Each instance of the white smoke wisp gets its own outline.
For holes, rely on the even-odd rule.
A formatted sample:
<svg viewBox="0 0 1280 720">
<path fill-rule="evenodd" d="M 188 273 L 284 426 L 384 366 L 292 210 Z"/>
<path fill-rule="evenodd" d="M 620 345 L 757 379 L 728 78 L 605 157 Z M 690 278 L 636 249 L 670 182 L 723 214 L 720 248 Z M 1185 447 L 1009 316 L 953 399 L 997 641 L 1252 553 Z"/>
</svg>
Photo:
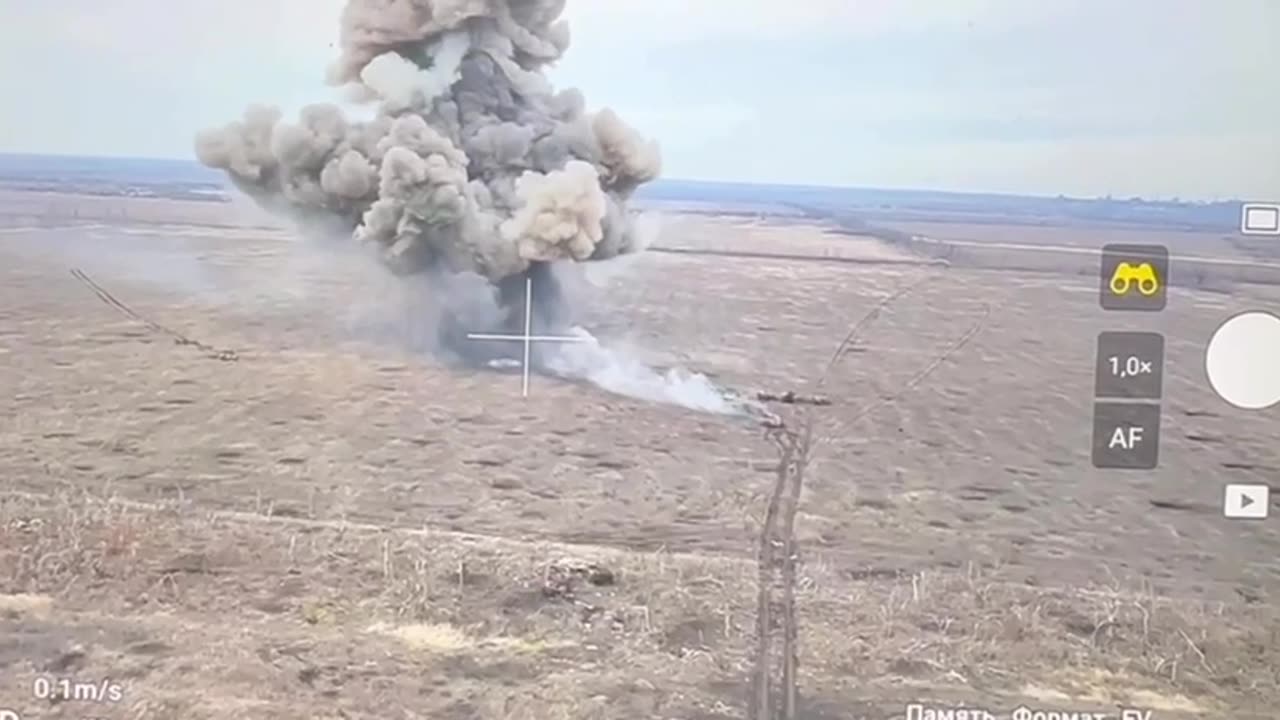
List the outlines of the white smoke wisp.
<svg viewBox="0 0 1280 720">
<path fill-rule="evenodd" d="M 404 112 L 433 101 L 448 92 L 450 87 L 459 80 L 461 63 L 471 45 L 469 35 L 454 33 L 445 36 L 427 51 L 426 56 L 432 59 L 430 67 L 425 69 L 396 52 L 386 52 L 372 59 L 360 72 L 360 79 L 363 85 L 377 97 L 382 99 L 388 112 Z"/>
<path fill-rule="evenodd" d="M 655 403 L 671 404 L 697 411 L 726 415 L 754 415 L 764 407 L 753 401 L 735 396 L 718 387 L 704 375 L 676 368 L 661 372 L 617 351 L 601 345 L 598 340 L 583 328 L 572 328 L 570 332 L 580 341 L 565 343 L 545 353 L 545 365 L 550 372 L 565 378 L 586 381 L 614 394 Z"/>
</svg>

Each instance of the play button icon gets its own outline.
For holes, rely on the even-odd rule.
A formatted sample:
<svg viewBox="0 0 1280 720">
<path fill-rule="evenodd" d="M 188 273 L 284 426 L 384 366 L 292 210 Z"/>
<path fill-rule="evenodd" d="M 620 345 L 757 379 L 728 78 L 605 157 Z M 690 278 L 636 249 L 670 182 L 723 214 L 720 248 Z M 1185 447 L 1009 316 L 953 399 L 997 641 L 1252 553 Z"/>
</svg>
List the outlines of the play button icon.
<svg viewBox="0 0 1280 720">
<path fill-rule="evenodd" d="M 1235 519 L 1264 519 L 1268 517 L 1270 501 L 1269 495 L 1270 490 L 1268 485 L 1260 485 L 1231 484 L 1226 486 L 1224 498 L 1224 517 Z"/>
</svg>

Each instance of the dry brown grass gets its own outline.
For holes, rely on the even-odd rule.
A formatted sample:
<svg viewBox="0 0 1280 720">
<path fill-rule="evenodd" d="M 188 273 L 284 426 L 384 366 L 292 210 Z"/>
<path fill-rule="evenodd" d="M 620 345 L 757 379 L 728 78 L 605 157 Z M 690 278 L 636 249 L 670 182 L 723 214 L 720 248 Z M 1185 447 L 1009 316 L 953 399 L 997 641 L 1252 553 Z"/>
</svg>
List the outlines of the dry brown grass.
<svg viewBox="0 0 1280 720">
<path fill-rule="evenodd" d="M 0 669 L 16 681 L 0 686 L 0 705 L 30 702 L 23 683 L 50 671 L 124 679 L 131 718 L 742 718 L 754 635 L 756 572 L 749 553 L 777 464 L 755 427 L 609 396 L 591 388 L 543 382 L 524 404 L 493 377 L 451 372 L 422 357 L 347 342 L 319 299 L 233 302 L 92 274 L 143 316 L 216 346 L 244 350 L 227 364 L 152 334 L 98 302 L 68 275 L 55 248 L 122 240 L 117 227 L 84 229 L 92 238 L 7 228 L 0 314 L 0 385 L 14 388 L 13 413 L 0 417 Z M 813 464 L 797 514 L 801 718 L 894 718 L 910 700 L 1111 709 L 1120 702 L 1169 709 L 1165 717 L 1267 717 L 1280 696 L 1275 531 L 1220 523 L 1218 480 L 1257 480 L 1279 467 L 1273 419 L 1223 413 L 1201 380 L 1200 343 L 1227 307 L 1225 298 L 1175 290 L 1169 312 L 1148 321 L 1169 336 L 1167 432 L 1160 475 L 1118 478 L 1088 466 L 1087 439 L 1096 302 L 1087 284 L 1056 277 L 946 271 L 888 310 L 844 359 L 828 388 L 833 431 Z M 791 388 L 857 319 L 917 277 L 918 270 L 661 256 L 642 258 L 633 277 L 610 286 L 586 323 L 655 350 L 644 359 L 704 369 L 734 388 Z M 260 280 L 284 267 L 279 237 L 156 225 L 128 242 L 173 245 Z M 983 335 L 905 402 L 892 400 L 987 307 L 994 309 Z M 84 708 L 36 707 L 43 717 L 73 717 Z M 755 240 L 773 245 L 791 230 L 766 227 Z M 826 236 L 797 243 L 798 253 L 838 241 Z M 591 566 L 609 569 L 614 581 L 591 584 Z M 337 297 L 358 296 L 361 288 L 333 285 Z"/>
<path fill-rule="evenodd" d="M 732 558 L 646 553 L 248 515 L 217 515 L 189 507 L 151 507 L 78 493 L 51 498 L 11 497 L 0 506 L 0 571 L 5 631 L 41 639 L 2 659 L 19 686 L 69 654 L 84 653 L 75 673 L 128 678 L 129 700 L 144 717 L 298 717 L 334 703 L 351 717 L 375 717 L 374 703 L 391 703 L 436 717 L 631 718 L 640 716 L 739 717 L 744 705 L 743 683 L 753 642 L 754 576 L 751 564 Z M 841 705 L 892 708 L 922 695 L 1001 705 L 1031 700 L 1067 707 L 1138 705 L 1209 717 L 1228 711 L 1240 718 L 1280 691 L 1274 608 L 1236 609 L 1162 599 L 1149 592 L 1118 587 L 1051 589 L 1002 584 L 977 571 L 923 573 L 901 578 L 855 577 L 817 561 L 801 566 L 796 589 L 801 621 L 801 699 L 812 708 Z M 548 591 L 548 572 L 576 563 L 595 563 L 614 572 L 613 584 L 574 583 L 570 594 Z M 425 678 L 448 678 L 448 687 L 420 696 Z M 326 681 L 342 691 L 336 696 L 316 689 Z M 0 705 L 24 699 L 0 693 Z"/>
</svg>

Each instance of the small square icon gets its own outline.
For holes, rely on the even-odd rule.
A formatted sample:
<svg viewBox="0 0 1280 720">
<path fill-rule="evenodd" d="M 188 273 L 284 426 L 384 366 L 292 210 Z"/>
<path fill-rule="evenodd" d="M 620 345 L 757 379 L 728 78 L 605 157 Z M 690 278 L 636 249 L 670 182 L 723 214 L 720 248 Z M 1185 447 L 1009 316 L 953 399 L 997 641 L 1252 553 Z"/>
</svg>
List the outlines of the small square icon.
<svg viewBox="0 0 1280 720">
<path fill-rule="evenodd" d="M 1225 517 L 1235 519 L 1265 519 L 1269 516 L 1270 496 L 1270 489 L 1268 485 L 1230 484 L 1225 487 L 1223 511 Z"/>
<path fill-rule="evenodd" d="M 1241 233 L 1248 235 L 1271 235 L 1280 236 L 1280 204 L 1249 203 L 1242 206 Z"/>
<path fill-rule="evenodd" d="M 1116 402 L 1098 402 L 1095 407 L 1092 449 L 1092 459 L 1095 467 L 1114 469 L 1155 469 L 1158 464 L 1161 415 L 1160 405 Z"/>
<path fill-rule="evenodd" d="M 1152 245 L 1118 245 L 1108 245 L 1103 248 L 1100 278 L 1100 303 L 1104 309 L 1122 311 L 1160 311 L 1166 307 L 1170 260 L 1167 247 Z"/>
<path fill-rule="evenodd" d="M 1157 400 L 1161 399 L 1165 342 L 1163 336 L 1157 333 L 1141 332 L 1103 332 L 1098 337 L 1095 379 L 1095 396 L 1101 398 Z"/>
</svg>

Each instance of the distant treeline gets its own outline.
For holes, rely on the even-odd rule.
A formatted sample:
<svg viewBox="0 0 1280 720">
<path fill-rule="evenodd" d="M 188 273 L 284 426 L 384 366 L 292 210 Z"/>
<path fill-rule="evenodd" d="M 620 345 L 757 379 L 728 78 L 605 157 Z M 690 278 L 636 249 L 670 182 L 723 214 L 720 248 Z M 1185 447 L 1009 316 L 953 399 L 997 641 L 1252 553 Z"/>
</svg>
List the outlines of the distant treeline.
<svg viewBox="0 0 1280 720">
<path fill-rule="evenodd" d="M 723 183 L 667 180 L 656 182 L 641 191 L 641 198 L 657 201 L 723 203 L 738 206 L 756 205 L 764 215 L 772 208 L 784 208 L 817 218 L 830 220 L 850 229 L 880 221 L 926 221 L 976 223 L 998 222 L 1041 225 L 1082 224 L 1119 225 L 1234 233 L 1239 227 L 1242 201 L 1192 202 L 1187 201 L 1103 198 L 1042 197 L 1000 194 Z"/>
<path fill-rule="evenodd" d="M 1002 222 L 1051 225 L 1083 223 L 1227 232 L 1239 230 L 1240 200 L 1201 203 L 1172 200 L 1048 197 L 996 194 L 731 183 L 700 181 L 660 180 L 643 187 L 638 196 L 643 201 L 719 205 L 763 215 L 803 215 L 831 220 L 851 229 L 878 221 Z M 156 159 L 0 154 L 0 184 L 13 188 L 47 190 L 74 188 L 78 192 L 165 196 L 194 194 L 212 199 L 225 185 L 223 176 L 193 161 Z"/>
</svg>

